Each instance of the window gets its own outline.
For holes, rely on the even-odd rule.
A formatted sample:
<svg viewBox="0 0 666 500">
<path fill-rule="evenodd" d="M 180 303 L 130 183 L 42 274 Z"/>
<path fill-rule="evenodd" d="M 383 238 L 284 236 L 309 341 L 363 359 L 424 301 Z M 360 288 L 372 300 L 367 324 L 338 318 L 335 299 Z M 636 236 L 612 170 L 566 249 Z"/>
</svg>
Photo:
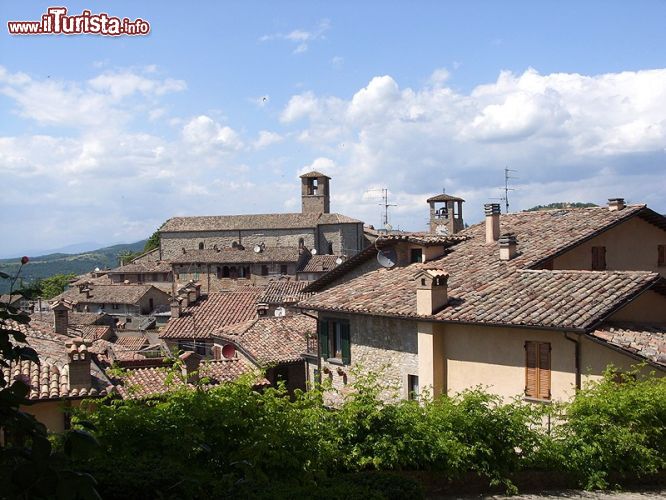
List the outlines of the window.
<svg viewBox="0 0 666 500">
<path fill-rule="evenodd" d="M 288 274 L 288 266 L 284 264 L 283 263 L 280 267 L 280 270 L 281 274 L 285 275 Z"/>
<path fill-rule="evenodd" d="M 267 276 L 269 271 L 268 270 L 268 266 L 266 265 L 262 265 L 261 268 L 261 275 L 263 276 Z"/>
<path fill-rule="evenodd" d="M 658 266 L 662 267 L 666 265 L 666 245 L 658 245 Z"/>
<path fill-rule="evenodd" d="M 410 251 L 410 263 L 418 263 L 422 262 L 422 249 L 420 248 L 412 248 Z"/>
<path fill-rule="evenodd" d="M 526 368 L 525 397 L 540 400 L 550 400 L 551 396 L 551 347 L 550 343 L 525 341 Z"/>
<path fill-rule="evenodd" d="M 414 375 L 408 375 L 408 400 L 414 400 L 418 399 L 419 391 L 419 380 L 418 376 Z"/>
<path fill-rule="evenodd" d="M 349 322 L 345 320 L 335 319 L 322 319 L 319 324 L 319 333 L 321 356 L 327 359 L 339 359 L 345 364 L 351 364 L 350 331 Z"/>
<path fill-rule="evenodd" d="M 190 351 L 195 352 L 203 357 L 205 357 L 212 353 L 212 344 L 208 342 L 196 340 L 182 340 L 178 342 L 178 349 L 185 352 Z"/>
<path fill-rule="evenodd" d="M 606 246 L 597 246 L 592 248 L 592 270 L 597 271 L 606 270 Z"/>
<path fill-rule="evenodd" d="M 118 310 L 119 308 L 119 304 L 113 304 L 112 307 L 114 310 Z"/>
<path fill-rule="evenodd" d="M 229 278 L 230 276 L 230 270 L 228 266 L 223 266 L 222 271 L 222 277 L 225 278 Z"/>
<path fill-rule="evenodd" d="M 199 250 L 203 250 L 204 248 L 204 243 L 202 242 L 200 242 L 198 246 Z"/>
<path fill-rule="evenodd" d="M 333 244 L 334 243 L 330 242 L 328 244 L 328 254 L 331 255 L 333 254 Z"/>
</svg>

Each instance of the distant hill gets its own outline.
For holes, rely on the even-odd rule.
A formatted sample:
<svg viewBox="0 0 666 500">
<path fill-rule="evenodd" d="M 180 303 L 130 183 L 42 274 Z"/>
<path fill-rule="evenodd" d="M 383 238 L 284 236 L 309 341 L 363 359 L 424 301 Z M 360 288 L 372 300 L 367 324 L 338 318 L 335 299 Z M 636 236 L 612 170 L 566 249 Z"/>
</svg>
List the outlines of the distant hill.
<svg viewBox="0 0 666 500">
<path fill-rule="evenodd" d="M 128 252 L 142 252 L 147 239 L 133 243 L 115 245 L 77 254 L 57 253 L 34 257 L 30 257 L 30 261 L 21 272 L 21 279 L 26 283 L 41 278 L 45 278 L 57 274 L 73 273 L 77 275 L 92 271 L 97 267 L 101 269 L 117 267 L 119 263 L 119 255 Z M 0 270 L 13 276 L 16 272 L 20 264 L 20 257 L 8 259 L 0 259 Z M 8 292 L 9 286 L 8 280 L 0 280 L 0 293 Z"/>
<path fill-rule="evenodd" d="M 546 210 L 556 209 L 579 208 L 597 207 L 597 205 L 593 203 L 571 202 L 558 202 L 554 203 L 551 203 L 547 205 L 538 205 L 534 207 L 524 210 L 526 212 Z"/>
</svg>

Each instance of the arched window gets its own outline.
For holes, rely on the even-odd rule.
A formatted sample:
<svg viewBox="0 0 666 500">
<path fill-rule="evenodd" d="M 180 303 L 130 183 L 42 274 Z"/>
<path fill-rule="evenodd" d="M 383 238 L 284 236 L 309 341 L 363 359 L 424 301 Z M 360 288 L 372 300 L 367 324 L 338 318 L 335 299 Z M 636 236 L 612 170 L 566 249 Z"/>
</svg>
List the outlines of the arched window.
<svg viewBox="0 0 666 500">
<path fill-rule="evenodd" d="M 203 250 L 204 248 L 204 243 L 202 242 L 200 242 L 198 248 L 199 246 L 199 250 Z"/>
</svg>

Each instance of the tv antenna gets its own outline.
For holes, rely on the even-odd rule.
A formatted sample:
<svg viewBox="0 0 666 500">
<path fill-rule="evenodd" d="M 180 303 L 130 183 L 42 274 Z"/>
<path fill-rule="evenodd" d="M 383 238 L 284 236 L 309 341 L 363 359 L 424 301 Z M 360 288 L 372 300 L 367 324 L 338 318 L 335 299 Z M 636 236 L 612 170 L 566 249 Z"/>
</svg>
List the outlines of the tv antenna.
<svg viewBox="0 0 666 500">
<path fill-rule="evenodd" d="M 389 232 L 392 228 L 389 223 L 389 207 L 396 207 L 399 205 L 389 203 L 388 198 L 388 188 L 379 188 L 377 189 L 368 190 L 368 192 L 374 192 L 381 191 L 381 196 L 382 202 L 378 204 L 382 207 L 382 226 Z"/>
<path fill-rule="evenodd" d="M 515 189 L 509 187 L 509 179 L 517 179 L 518 177 L 511 176 L 509 172 L 517 172 L 516 170 L 508 169 L 508 167 L 505 167 L 504 172 L 504 196 L 499 199 L 505 202 L 505 213 L 509 214 L 509 191 L 515 191 Z"/>
</svg>

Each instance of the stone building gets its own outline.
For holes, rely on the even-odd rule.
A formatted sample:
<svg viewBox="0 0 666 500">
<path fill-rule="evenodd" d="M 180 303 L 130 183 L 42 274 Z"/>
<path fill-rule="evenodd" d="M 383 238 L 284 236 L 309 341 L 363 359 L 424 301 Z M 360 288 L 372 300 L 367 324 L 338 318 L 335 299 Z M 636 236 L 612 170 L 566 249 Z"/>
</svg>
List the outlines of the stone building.
<svg viewBox="0 0 666 500">
<path fill-rule="evenodd" d="M 300 303 L 301 308 L 318 311 L 318 355 L 310 364 L 311 376 L 328 377 L 344 394 L 354 365 L 383 372 L 386 381 L 396 386 L 400 397 L 412 397 L 426 390 L 431 394 L 452 394 L 480 385 L 508 400 L 518 395 L 530 401 L 567 400 L 585 382 L 599 378 L 609 363 L 622 371 L 641 361 L 662 376 L 666 373 L 666 260 L 666 218 L 642 205 L 627 205 L 614 198 L 607 207 L 553 210 L 500 215 L 498 206 L 486 206 L 486 221 L 448 236 L 410 235 L 379 237 L 373 245 L 309 285 L 303 292 L 317 292 Z"/>
<path fill-rule="evenodd" d="M 284 275 L 295 276 L 299 259 L 304 253 L 353 256 L 364 247 L 364 231 L 362 222 L 347 216 L 330 212 L 330 178 L 321 173 L 313 171 L 301 176 L 302 209 L 300 213 L 282 213 L 242 215 L 175 217 L 168 220 L 160 230 L 159 260 L 176 261 L 179 267 L 173 269 L 177 275 L 186 274 L 189 280 L 192 272 L 202 274 L 206 265 L 206 280 L 200 279 L 206 288 L 209 275 L 219 279 L 234 279 L 256 277 L 258 281 L 267 276 Z M 215 282 L 211 280 L 210 289 L 215 291 Z M 236 277 L 232 278 L 232 267 Z"/>
</svg>

